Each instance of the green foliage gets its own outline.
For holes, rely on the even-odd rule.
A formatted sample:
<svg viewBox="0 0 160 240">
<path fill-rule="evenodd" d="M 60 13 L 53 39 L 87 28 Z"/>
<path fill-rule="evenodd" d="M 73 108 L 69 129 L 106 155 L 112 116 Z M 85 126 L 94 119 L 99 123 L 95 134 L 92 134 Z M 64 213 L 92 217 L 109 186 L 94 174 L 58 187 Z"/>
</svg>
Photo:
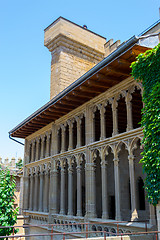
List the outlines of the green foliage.
<svg viewBox="0 0 160 240">
<path fill-rule="evenodd" d="M 23 165 L 22 159 L 21 159 L 16 163 L 16 167 L 19 169 L 22 169 Z"/>
<path fill-rule="evenodd" d="M 9 170 L 1 170 L 0 168 L 0 226 L 12 226 L 16 223 L 18 212 L 18 208 L 14 209 L 14 202 L 15 184 L 15 180 L 14 176 L 11 176 Z M 13 231 L 13 228 L 2 228 L 4 229 L 0 229 L 0 236 L 2 236 L 11 235 Z M 16 229 L 15 232 L 17 231 Z"/>
<path fill-rule="evenodd" d="M 143 157 L 141 161 L 143 164 L 143 168 L 147 175 L 145 183 L 145 187 L 147 191 L 147 196 L 151 204 L 156 205 L 160 199 L 160 44 L 151 50 L 147 51 L 143 54 L 139 54 L 136 61 L 131 64 L 132 70 L 132 74 L 137 80 L 142 82 L 144 88 L 143 97 L 143 101 L 145 105 L 142 111 L 142 118 L 141 125 L 143 128 L 144 137 L 143 139 L 144 149 L 143 154 L 142 152 Z"/>
</svg>

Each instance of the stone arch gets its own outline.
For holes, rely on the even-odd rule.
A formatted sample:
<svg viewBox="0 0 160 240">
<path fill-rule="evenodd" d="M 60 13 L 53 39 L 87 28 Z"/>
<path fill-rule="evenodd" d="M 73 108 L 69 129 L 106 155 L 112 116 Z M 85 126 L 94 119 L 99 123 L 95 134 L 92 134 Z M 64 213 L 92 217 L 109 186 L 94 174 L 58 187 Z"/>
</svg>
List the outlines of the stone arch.
<svg viewBox="0 0 160 240">
<path fill-rule="evenodd" d="M 119 153 L 120 152 L 123 145 L 124 144 L 126 150 L 129 152 L 128 144 L 124 141 L 123 140 L 119 142 L 118 142 L 115 148 L 115 153 L 114 151 L 115 157 L 118 157 Z"/>
<path fill-rule="evenodd" d="M 132 155 L 133 155 L 134 150 L 137 149 L 138 146 L 137 145 L 139 140 L 141 142 L 142 141 L 142 137 L 138 136 L 134 138 L 131 142 L 129 146 L 129 154 Z M 142 145 L 141 144 L 141 146 L 142 146 Z"/>
</svg>

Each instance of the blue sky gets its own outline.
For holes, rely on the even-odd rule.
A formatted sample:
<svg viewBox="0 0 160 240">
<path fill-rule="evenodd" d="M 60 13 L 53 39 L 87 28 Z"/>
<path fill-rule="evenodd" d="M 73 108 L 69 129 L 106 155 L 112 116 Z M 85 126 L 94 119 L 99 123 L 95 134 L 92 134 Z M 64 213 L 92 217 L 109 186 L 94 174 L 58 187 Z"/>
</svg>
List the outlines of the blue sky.
<svg viewBox="0 0 160 240">
<path fill-rule="evenodd" d="M 102 0 L 96 1 L 92 0 L 84 1 L 63 0 L 59 1 L 51 0 L 6 0 L 0 2 L 0 82 L 0 107 L 1 111 L 0 120 L 0 155 L 3 159 L 7 157 L 23 157 L 23 147 L 8 138 L 8 131 L 15 127 L 15 126 L 40 107 L 49 101 L 50 73 L 50 63 L 51 57 L 49 51 L 43 46 L 44 40 L 44 29 L 58 17 L 62 16 L 80 25 L 86 24 L 89 29 L 109 39 L 113 38 L 115 41 L 119 39 L 122 41 L 126 40 L 132 36 L 140 33 L 159 19 L 159 14 L 160 0 L 144 0 L 126 1 L 128 0 L 115 1 Z"/>
</svg>

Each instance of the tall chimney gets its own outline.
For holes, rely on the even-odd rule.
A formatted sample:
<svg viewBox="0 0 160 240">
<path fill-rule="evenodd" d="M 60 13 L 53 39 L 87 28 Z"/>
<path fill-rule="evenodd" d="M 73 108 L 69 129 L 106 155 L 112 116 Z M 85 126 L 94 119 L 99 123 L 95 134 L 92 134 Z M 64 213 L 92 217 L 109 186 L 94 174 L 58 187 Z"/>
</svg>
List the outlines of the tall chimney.
<svg viewBox="0 0 160 240">
<path fill-rule="evenodd" d="M 92 32 L 85 28 L 79 26 L 61 17 L 54 21 L 51 25 L 45 29 L 44 44 L 49 50 L 51 53 L 52 58 L 51 61 L 51 69 L 50 92 L 50 99 L 51 99 L 72 83 L 90 69 L 96 64 L 104 58 L 104 46 L 106 39 Z"/>
</svg>

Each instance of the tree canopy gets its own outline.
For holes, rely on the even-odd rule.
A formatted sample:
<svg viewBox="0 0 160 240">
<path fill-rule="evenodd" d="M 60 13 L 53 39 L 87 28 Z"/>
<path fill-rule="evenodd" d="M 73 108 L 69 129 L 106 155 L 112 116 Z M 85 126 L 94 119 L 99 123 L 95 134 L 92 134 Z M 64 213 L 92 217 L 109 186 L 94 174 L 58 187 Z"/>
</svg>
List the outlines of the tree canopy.
<svg viewBox="0 0 160 240">
<path fill-rule="evenodd" d="M 14 208 L 14 202 L 15 184 L 15 177 L 13 176 L 11 176 L 9 169 L 3 170 L 0 168 L 0 226 L 12 226 L 16 223 L 17 219 L 18 212 L 18 208 Z M 0 229 L 0 236 L 4 236 L 12 234 L 13 230 L 13 228 L 2 228 L 4 229 Z M 15 232 L 17 231 L 16 229 Z"/>
</svg>

